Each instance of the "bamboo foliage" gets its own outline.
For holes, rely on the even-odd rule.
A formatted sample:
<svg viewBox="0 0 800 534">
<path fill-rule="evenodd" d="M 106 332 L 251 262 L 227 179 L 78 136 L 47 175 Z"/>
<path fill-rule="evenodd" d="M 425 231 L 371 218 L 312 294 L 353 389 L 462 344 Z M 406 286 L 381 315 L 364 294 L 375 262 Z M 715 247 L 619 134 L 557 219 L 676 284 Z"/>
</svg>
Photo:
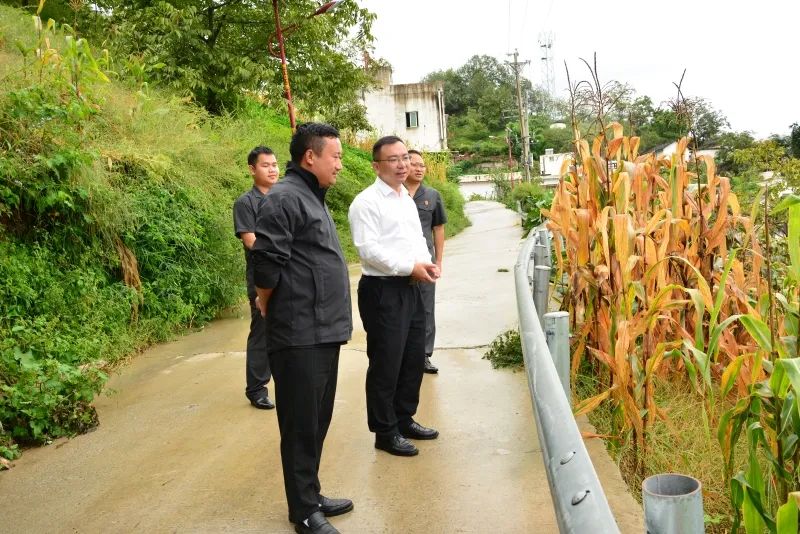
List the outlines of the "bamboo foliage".
<svg viewBox="0 0 800 534">
<path fill-rule="evenodd" d="M 666 414 L 654 403 L 653 378 L 677 373 L 689 375 L 702 395 L 710 390 L 712 380 L 736 363 L 735 385 L 742 392 L 763 374 L 754 364 L 755 342 L 736 319 L 743 313 L 761 318 L 763 311 L 751 305 L 751 299 L 764 293 L 760 271 L 763 261 L 754 232 L 754 212 L 744 214 L 728 179 L 717 175 L 713 158 L 699 158 L 705 173 L 704 182 L 698 187 L 698 176 L 687 167 L 687 137 L 679 140 L 676 152 L 669 157 L 638 153 L 639 138 L 624 136 L 621 125 L 614 123 L 590 143 L 584 139 L 577 139 L 575 160 L 566 162 L 549 213 L 548 229 L 553 233 L 558 271 L 569 280 L 564 306 L 570 313 L 573 331 L 579 334 L 573 353 L 572 370 L 574 375 L 585 360 L 593 368 L 606 388 L 577 407 L 583 413 L 605 401 L 612 402 L 620 435 L 631 433 L 637 451 L 645 452 L 647 428 L 655 418 L 666 419 Z"/>
</svg>

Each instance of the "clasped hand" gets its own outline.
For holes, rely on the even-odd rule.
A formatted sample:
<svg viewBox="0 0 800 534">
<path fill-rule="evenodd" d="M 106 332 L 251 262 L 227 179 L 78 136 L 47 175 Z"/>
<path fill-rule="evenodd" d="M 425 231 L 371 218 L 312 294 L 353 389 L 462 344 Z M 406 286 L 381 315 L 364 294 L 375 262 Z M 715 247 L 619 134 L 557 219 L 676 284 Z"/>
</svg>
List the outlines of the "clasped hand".
<svg viewBox="0 0 800 534">
<path fill-rule="evenodd" d="M 431 283 L 436 281 L 440 277 L 441 273 L 439 268 L 436 264 L 427 262 L 420 262 L 415 264 L 411 273 L 411 277 L 416 280 Z"/>
</svg>

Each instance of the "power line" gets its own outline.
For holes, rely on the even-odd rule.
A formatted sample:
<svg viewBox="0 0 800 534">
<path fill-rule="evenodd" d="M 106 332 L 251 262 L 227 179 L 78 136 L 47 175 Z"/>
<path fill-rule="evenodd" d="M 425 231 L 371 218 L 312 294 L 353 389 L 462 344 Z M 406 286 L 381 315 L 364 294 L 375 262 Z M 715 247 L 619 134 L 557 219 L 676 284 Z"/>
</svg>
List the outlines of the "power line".
<svg viewBox="0 0 800 534">
<path fill-rule="evenodd" d="M 508 0 L 508 17 L 507 40 L 507 52 L 510 52 L 511 34 L 511 28 L 512 0 Z"/>
<path fill-rule="evenodd" d="M 527 15 L 529 3 L 528 0 L 525 0 L 525 8 L 523 14 L 519 37 L 520 41 L 524 42 L 525 38 L 525 37 L 524 33 L 527 21 Z"/>
<path fill-rule="evenodd" d="M 546 27 L 549 20 L 549 16 L 550 16 L 554 1 L 555 0 L 550 0 L 546 13 L 545 17 L 541 20 L 543 20 L 542 25 L 543 28 Z"/>
</svg>

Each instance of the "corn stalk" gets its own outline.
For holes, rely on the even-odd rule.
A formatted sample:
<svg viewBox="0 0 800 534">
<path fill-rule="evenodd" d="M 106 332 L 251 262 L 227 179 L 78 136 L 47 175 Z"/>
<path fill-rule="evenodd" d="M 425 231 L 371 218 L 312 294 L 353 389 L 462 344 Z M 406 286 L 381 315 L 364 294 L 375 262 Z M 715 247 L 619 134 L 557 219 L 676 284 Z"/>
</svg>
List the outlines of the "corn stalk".
<svg viewBox="0 0 800 534">
<path fill-rule="evenodd" d="M 570 313 L 573 331 L 580 333 L 573 353 L 572 370 L 575 375 L 586 357 L 597 364 L 607 380 L 605 388 L 576 407 L 576 413 L 585 413 L 605 402 L 611 402 L 619 436 L 630 435 L 639 468 L 647 446 L 647 431 L 656 418 L 667 419 L 667 413 L 655 403 L 653 382 L 657 376 L 690 376 L 702 396 L 711 390 L 712 381 L 749 347 L 752 351 L 753 340 L 735 320 L 743 313 L 757 313 L 750 302 L 750 293 L 759 293 L 761 256 L 750 215 L 743 214 L 727 178 L 717 176 L 712 158 L 700 157 L 708 179 L 704 187 L 690 188 L 697 175 L 687 169 L 687 138 L 680 139 L 676 153 L 669 158 L 639 153 L 639 138 L 624 136 L 622 125 L 611 123 L 606 134 L 592 140 L 576 139 L 576 160 L 566 163 L 550 210 L 546 212 L 555 240 L 557 268 L 570 279 L 564 306 Z M 740 358 L 736 379 L 743 390 L 751 383 L 752 359 Z M 704 261 L 713 268 L 708 281 L 700 271 Z M 731 252 L 729 244 L 752 245 L 752 249 Z"/>
</svg>

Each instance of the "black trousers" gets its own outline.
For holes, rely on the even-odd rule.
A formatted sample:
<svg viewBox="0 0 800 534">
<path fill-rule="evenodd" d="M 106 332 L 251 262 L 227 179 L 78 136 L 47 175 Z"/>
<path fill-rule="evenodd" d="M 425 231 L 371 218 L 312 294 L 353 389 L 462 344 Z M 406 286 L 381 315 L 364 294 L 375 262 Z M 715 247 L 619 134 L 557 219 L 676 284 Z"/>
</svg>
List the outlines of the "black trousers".
<svg viewBox="0 0 800 534">
<path fill-rule="evenodd" d="M 323 444 L 331 421 L 337 382 L 340 345 L 319 346 L 284 349 L 270 353 L 269 357 L 275 381 L 276 407 L 281 439 L 280 449 L 285 489 L 289 511 L 289 520 L 294 523 L 300 523 L 319 508 L 321 484 L 318 476 Z"/>
<path fill-rule="evenodd" d="M 419 284 L 425 311 L 426 328 L 425 329 L 425 355 L 429 357 L 433 354 L 436 328 L 435 321 L 435 297 L 436 283 L 421 283 Z"/>
<path fill-rule="evenodd" d="M 247 341 L 246 360 L 246 386 L 245 393 L 248 399 L 256 400 L 268 394 L 266 386 L 271 377 L 267 346 L 266 331 L 266 322 L 255 305 L 255 295 L 251 295 L 250 300 L 251 317 L 250 330 Z"/>
<path fill-rule="evenodd" d="M 386 280 L 374 277 L 362 276 L 359 282 L 358 293 L 359 312 L 367 335 L 367 352 L 369 363 L 366 378 L 366 393 L 368 422 L 369 430 L 379 435 L 391 435 L 410 423 L 417 410 L 424 367 L 425 347 L 425 313 L 419 286 L 415 284 L 411 285 L 407 277 Z"/>
</svg>

